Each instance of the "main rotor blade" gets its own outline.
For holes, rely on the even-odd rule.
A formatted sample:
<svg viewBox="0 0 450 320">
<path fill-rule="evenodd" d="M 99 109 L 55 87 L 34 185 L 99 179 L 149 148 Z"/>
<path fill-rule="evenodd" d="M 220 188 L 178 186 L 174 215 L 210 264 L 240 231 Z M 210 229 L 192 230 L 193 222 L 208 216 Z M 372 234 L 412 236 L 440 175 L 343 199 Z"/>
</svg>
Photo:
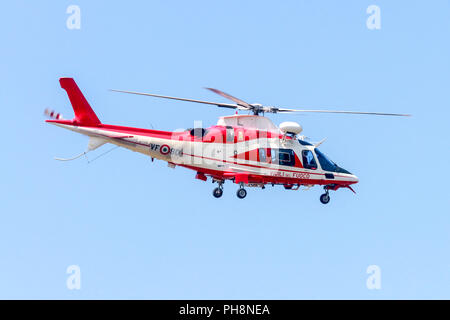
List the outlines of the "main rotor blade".
<svg viewBox="0 0 450 320">
<path fill-rule="evenodd" d="M 351 111 L 331 110 L 301 110 L 295 109 L 277 108 L 277 112 L 287 112 L 285 113 L 292 112 L 297 112 L 318 113 L 326 113 L 347 114 L 351 114 L 372 115 L 393 116 L 412 116 L 409 114 L 403 114 L 391 113 L 371 112 L 367 112 Z"/>
<path fill-rule="evenodd" d="M 245 107 L 249 109 L 253 109 L 253 107 L 248 103 L 242 100 L 228 94 L 217 89 L 211 88 L 204 88 L 211 91 L 221 96 L 233 101 L 234 102 L 239 105 Z"/>
<path fill-rule="evenodd" d="M 213 102 L 198 100 L 183 98 L 173 97 L 147 93 L 128 91 L 110 89 L 110 91 L 122 93 L 133 94 L 138 95 L 149 96 L 153 97 L 169 99 L 183 101 L 199 103 L 205 104 L 214 105 L 221 107 L 236 109 L 239 109 L 239 106 L 234 104 L 221 103 Z"/>
</svg>

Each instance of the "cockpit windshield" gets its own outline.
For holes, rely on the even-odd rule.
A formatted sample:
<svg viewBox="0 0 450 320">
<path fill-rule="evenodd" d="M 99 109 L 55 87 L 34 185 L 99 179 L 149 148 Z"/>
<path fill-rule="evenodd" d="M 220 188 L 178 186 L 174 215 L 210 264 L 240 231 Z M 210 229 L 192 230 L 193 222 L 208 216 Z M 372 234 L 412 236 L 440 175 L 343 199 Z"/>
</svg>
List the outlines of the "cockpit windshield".
<svg viewBox="0 0 450 320">
<path fill-rule="evenodd" d="M 323 153 L 317 148 L 314 149 L 318 160 L 323 170 L 327 171 L 350 174 L 350 172 L 340 167 L 331 160 Z"/>
</svg>

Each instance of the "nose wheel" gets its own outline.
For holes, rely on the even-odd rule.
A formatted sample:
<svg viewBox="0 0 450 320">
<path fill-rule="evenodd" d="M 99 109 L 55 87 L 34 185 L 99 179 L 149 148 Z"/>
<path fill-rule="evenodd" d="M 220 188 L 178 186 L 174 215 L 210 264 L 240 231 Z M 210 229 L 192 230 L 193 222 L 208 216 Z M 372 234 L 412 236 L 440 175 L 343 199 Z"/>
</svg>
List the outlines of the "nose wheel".
<svg viewBox="0 0 450 320">
<path fill-rule="evenodd" d="M 327 189 L 326 192 L 320 196 L 320 201 L 322 204 L 326 204 L 329 203 L 330 199 L 329 193 Z"/>
</svg>

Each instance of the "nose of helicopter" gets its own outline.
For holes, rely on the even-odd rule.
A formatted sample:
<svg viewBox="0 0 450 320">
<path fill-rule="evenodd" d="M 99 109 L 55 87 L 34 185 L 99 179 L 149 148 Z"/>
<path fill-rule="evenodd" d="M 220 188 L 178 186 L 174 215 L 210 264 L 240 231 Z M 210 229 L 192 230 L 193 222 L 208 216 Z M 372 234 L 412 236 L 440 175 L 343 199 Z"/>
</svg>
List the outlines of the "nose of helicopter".
<svg viewBox="0 0 450 320">
<path fill-rule="evenodd" d="M 355 184 L 359 182 L 359 178 L 355 175 L 339 166 L 336 165 L 336 172 L 344 173 L 345 175 L 345 179 L 349 181 L 351 185 L 352 184 Z"/>
<path fill-rule="evenodd" d="M 359 182 L 359 178 L 355 175 L 352 174 L 350 177 L 350 178 L 352 182 L 353 183 L 357 183 Z"/>
</svg>

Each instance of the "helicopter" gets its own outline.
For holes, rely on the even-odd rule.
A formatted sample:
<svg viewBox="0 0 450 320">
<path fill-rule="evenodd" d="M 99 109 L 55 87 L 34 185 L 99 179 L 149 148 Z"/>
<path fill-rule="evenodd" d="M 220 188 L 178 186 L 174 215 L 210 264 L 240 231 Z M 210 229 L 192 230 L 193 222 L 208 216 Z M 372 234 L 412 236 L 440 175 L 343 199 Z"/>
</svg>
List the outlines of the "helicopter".
<svg viewBox="0 0 450 320">
<path fill-rule="evenodd" d="M 267 113 L 329 113 L 398 116 L 411 116 L 407 114 L 329 110 L 303 110 L 251 104 L 212 87 L 207 89 L 233 102 L 229 103 L 213 102 L 132 91 L 110 90 L 116 92 L 218 106 L 235 110 L 236 114 L 220 117 L 216 125 L 206 128 L 197 127 L 178 131 L 165 131 L 105 124 L 101 123 L 73 78 L 59 78 L 60 85 L 67 93 L 75 115 L 72 120 L 64 119 L 60 113 L 46 109 L 45 114 L 50 117 L 46 122 L 84 135 L 89 137 L 88 147 L 83 153 L 71 158 L 54 158 L 61 161 L 69 161 L 74 160 L 108 143 L 147 155 L 153 160 L 157 159 L 167 162 L 170 168 L 183 167 L 195 171 L 195 178 L 204 181 L 211 180 L 216 186 L 212 193 L 215 198 L 219 198 L 223 195 L 224 183 L 230 181 L 238 185 L 236 194 L 239 199 L 244 199 L 247 195 L 247 187 L 264 188 L 268 185 L 281 185 L 287 190 L 297 190 L 301 187 L 308 189 L 317 185 L 323 187 L 324 193 L 320 195 L 320 203 L 327 204 L 330 200 L 329 191 L 335 191 L 344 187 L 356 193 L 351 186 L 359 182 L 358 177 L 335 163 L 318 149 L 323 140 L 314 144 L 307 141 L 305 137 L 300 135 L 303 130 L 300 124 L 293 122 L 284 122 L 277 126 L 263 114 Z M 241 110 L 251 114 L 238 114 Z"/>
</svg>

